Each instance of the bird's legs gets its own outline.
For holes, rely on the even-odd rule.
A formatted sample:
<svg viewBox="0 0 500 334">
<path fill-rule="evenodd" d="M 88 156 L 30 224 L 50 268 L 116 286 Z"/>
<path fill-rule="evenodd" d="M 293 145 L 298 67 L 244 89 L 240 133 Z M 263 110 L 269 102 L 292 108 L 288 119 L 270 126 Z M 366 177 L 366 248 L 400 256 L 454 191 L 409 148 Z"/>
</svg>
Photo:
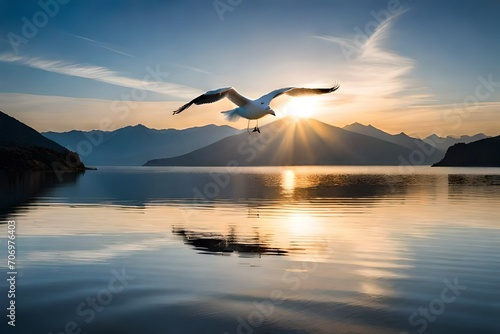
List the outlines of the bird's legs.
<svg viewBox="0 0 500 334">
<path fill-rule="evenodd" d="M 260 130 L 258 124 L 258 120 L 257 118 L 256 125 L 256 126 L 252 132 L 256 132 L 260 133 Z"/>
<path fill-rule="evenodd" d="M 258 119 L 256 125 L 254 128 L 252 132 L 253 134 L 253 132 L 257 132 L 260 133 L 260 128 L 258 126 Z M 249 118 L 247 125 L 247 130 L 248 134 L 252 134 L 251 133 L 249 129 L 250 124 L 250 120 Z"/>
</svg>

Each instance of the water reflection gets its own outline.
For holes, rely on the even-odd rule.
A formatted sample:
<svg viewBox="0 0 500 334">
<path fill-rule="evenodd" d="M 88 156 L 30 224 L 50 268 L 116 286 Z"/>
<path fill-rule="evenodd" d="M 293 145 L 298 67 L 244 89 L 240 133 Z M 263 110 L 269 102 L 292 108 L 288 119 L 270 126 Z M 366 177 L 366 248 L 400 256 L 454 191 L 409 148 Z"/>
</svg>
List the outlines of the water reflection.
<svg viewBox="0 0 500 334">
<path fill-rule="evenodd" d="M 500 175 L 475 175 L 459 174 L 453 175 L 448 175 L 448 184 L 451 186 L 457 185 L 480 186 L 500 186 Z"/>
<path fill-rule="evenodd" d="M 0 172 L 0 221 L 5 219 L 9 215 L 18 210 L 25 210 L 28 205 L 39 198 L 45 195 L 55 188 L 75 184 L 83 173 L 65 173 L 58 175 L 52 172 L 32 171 L 30 172 Z"/>
<path fill-rule="evenodd" d="M 380 198 L 386 196 L 404 196 L 413 184 L 418 184 L 424 176 L 376 174 L 354 174 L 347 168 L 341 173 L 331 173 L 326 169 L 319 173 L 311 173 L 306 169 L 296 167 L 284 169 L 257 169 L 243 168 L 236 173 L 226 173 L 224 169 L 212 168 L 193 170 L 165 169 L 159 170 L 102 168 L 98 171 L 89 172 L 89 177 L 81 177 L 77 186 L 57 189 L 55 195 L 65 202 L 74 203 L 95 203 L 142 206 L 152 203 L 181 202 L 191 206 L 211 206 L 215 203 L 223 202 L 232 203 L 251 203 L 257 200 L 262 204 L 269 200 L 284 202 L 326 198 Z"/>
<path fill-rule="evenodd" d="M 354 168 L 312 170 L 308 168 L 289 167 L 278 169 L 243 169 L 234 174 L 226 174 L 220 169 L 103 169 L 85 174 L 72 182 L 36 192 L 38 181 L 16 181 L 36 198 L 27 202 L 13 215 L 19 223 L 19 239 L 22 243 L 22 278 L 19 282 L 19 333 L 61 332 L 68 321 L 76 321 L 84 333 L 143 333 L 172 332 L 195 333 L 237 333 L 240 318 L 248 323 L 250 315 L 256 315 L 256 302 L 269 308 L 272 292 L 281 291 L 281 296 L 273 306 L 273 312 L 264 314 L 262 326 L 240 331 L 259 333 L 382 333 L 417 332 L 418 328 L 408 322 L 409 316 L 439 297 L 445 278 L 470 287 L 428 327 L 426 333 L 498 332 L 497 318 L 500 232 L 497 209 L 500 205 L 500 178 L 494 175 L 468 175 L 423 169 L 417 174 L 391 173 L 391 168 L 358 170 Z M 112 270 L 124 271 L 135 278 L 89 323 L 75 311 L 77 306 L 104 291 L 113 277 Z M 7 308 L 4 297 L 0 307 Z"/>
</svg>

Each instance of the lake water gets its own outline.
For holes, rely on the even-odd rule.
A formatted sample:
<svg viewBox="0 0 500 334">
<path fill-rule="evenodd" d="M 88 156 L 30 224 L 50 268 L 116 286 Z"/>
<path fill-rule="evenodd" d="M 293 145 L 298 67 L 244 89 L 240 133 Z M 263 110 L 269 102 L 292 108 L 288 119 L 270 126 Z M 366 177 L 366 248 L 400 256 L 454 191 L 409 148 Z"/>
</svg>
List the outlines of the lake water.
<svg viewBox="0 0 500 334">
<path fill-rule="evenodd" d="M 326 167 L 244 168 L 228 172 L 223 168 L 103 168 L 77 176 L 65 175 L 64 183 L 49 174 L 0 175 L 1 224 L 0 229 L 0 300 L 2 333 L 360 333 L 500 333 L 500 169 L 465 169 L 418 167 Z M 16 244 L 15 327 L 8 326 L 7 241 L 9 220 L 15 221 Z"/>
</svg>

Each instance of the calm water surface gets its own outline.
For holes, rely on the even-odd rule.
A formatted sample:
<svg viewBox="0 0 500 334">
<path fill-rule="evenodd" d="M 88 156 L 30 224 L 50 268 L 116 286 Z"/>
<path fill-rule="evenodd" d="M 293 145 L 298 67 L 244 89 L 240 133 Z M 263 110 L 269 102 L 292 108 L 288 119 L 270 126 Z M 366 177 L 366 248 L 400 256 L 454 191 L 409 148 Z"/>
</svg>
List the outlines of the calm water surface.
<svg viewBox="0 0 500 334">
<path fill-rule="evenodd" d="M 0 225 L 0 249 L 2 333 L 410 333 L 500 333 L 500 169 L 438 169 L 422 167 L 405 170 L 397 167 L 329 167 L 245 168 L 229 174 L 222 168 L 103 168 L 76 177 L 66 176 L 62 183 L 49 174 L 0 175 L 0 214 L 4 224 Z M 16 328 L 6 326 L 7 220 L 15 220 L 17 237 Z"/>
</svg>

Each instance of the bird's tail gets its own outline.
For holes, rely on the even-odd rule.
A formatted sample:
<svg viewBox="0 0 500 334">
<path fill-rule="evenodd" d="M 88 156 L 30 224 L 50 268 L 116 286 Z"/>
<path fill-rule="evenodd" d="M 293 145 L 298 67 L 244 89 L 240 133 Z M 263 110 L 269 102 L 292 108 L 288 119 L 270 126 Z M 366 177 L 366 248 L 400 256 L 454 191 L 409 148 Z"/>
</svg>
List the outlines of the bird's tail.
<svg viewBox="0 0 500 334">
<path fill-rule="evenodd" d="M 232 122 L 237 121 L 241 116 L 235 111 L 238 109 L 231 109 L 233 110 L 225 111 L 221 112 L 227 120 Z"/>
</svg>

